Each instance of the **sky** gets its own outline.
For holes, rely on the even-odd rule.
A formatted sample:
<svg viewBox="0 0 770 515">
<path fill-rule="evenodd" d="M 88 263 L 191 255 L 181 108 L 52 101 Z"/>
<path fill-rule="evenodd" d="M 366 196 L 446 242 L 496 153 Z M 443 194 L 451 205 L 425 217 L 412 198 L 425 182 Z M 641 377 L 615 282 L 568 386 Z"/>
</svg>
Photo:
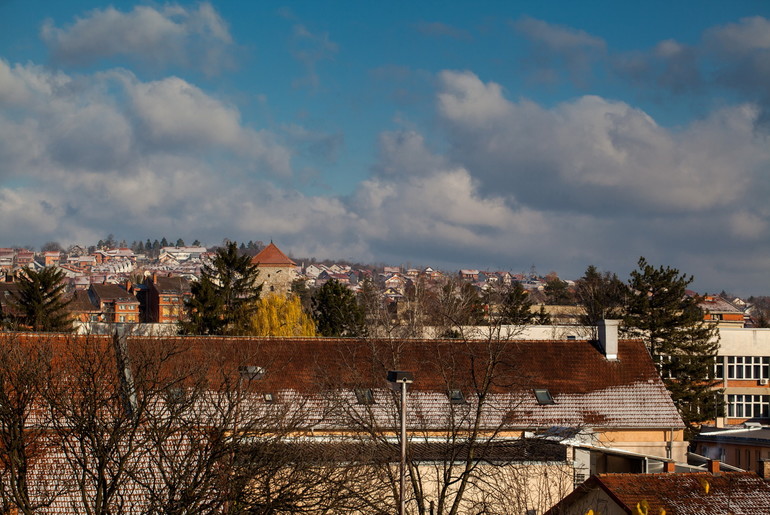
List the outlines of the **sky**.
<svg viewBox="0 0 770 515">
<path fill-rule="evenodd" d="M 640 257 L 694 276 L 693 290 L 770 296 L 770 3 L 766 1 L 592 1 L 252 2 L 129 2 L 0 0 L 0 246 L 29 245 L 39 248 L 45 242 L 92 244 L 112 233 L 117 240 L 176 239 L 213 245 L 229 240 L 274 242 L 289 255 L 410 266 L 550 272 L 576 280 L 590 264 L 626 279 Z"/>
</svg>

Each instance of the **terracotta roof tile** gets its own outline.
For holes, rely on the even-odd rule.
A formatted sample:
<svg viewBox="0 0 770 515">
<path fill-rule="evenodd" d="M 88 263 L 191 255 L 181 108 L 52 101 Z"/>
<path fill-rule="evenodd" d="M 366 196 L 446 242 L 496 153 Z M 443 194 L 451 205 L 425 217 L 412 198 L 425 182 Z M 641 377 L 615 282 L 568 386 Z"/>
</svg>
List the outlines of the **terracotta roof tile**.
<svg viewBox="0 0 770 515">
<path fill-rule="evenodd" d="M 290 259 L 275 245 L 271 242 L 269 245 L 254 257 L 253 257 L 251 262 L 260 266 L 296 266 L 296 263 Z"/>
<path fill-rule="evenodd" d="M 602 474 L 596 477 L 596 484 L 610 493 L 632 511 L 643 500 L 648 501 L 650 513 L 658 513 L 662 507 L 671 515 L 722 515 L 730 513 L 734 515 L 765 515 L 770 513 L 770 485 L 757 475 L 751 472 L 724 472 L 718 475 L 705 473 L 669 474 L 649 474 L 645 475 L 625 474 Z M 708 493 L 704 492 L 706 481 L 708 485 Z"/>
</svg>

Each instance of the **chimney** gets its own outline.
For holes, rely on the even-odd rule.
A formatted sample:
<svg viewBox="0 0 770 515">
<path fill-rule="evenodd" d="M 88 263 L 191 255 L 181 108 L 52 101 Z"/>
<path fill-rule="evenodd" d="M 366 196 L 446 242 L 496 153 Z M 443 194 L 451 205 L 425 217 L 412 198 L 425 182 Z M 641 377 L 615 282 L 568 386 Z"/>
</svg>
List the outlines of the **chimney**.
<svg viewBox="0 0 770 515">
<path fill-rule="evenodd" d="M 618 360 L 618 332 L 619 320 L 601 320 L 598 324 L 599 345 L 607 360 Z"/>
<path fill-rule="evenodd" d="M 770 458 L 763 458 L 759 460 L 759 468 L 758 472 L 761 477 L 766 480 L 770 480 Z"/>
<path fill-rule="evenodd" d="M 674 473 L 676 470 L 676 463 L 673 461 L 668 461 L 664 462 L 664 472 L 667 473 Z"/>
<path fill-rule="evenodd" d="M 719 474 L 720 472 L 720 461 L 715 459 L 709 459 L 708 462 L 707 468 L 709 473 L 714 474 Z"/>
</svg>

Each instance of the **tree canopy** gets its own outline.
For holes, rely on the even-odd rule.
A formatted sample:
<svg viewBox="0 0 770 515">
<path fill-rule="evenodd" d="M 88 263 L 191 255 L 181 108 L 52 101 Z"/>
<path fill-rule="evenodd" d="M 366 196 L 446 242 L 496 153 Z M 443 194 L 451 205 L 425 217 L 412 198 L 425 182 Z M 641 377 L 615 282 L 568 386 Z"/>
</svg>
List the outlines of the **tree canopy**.
<svg viewBox="0 0 770 515">
<path fill-rule="evenodd" d="M 271 294 L 264 298 L 260 299 L 258 309 L 253 319 L 253 335 L 260 336 L 303 337 L 312 337 L 317 335 L 314 320 L 303 311 L 301 299 L 297 295 L 284 296 L 276 294 Z"/>
<path fill-rule="evenodd" d="M 20 328 L 25 328 L 37 332 L 51 332 L 72 331 L 71 315 L 66 308 L 70 302 L 65 296 L 64 272 L 59 269 L 48 267 L 39 271 L 29 268 L 25 268 L 18 278 L 18 289 L 13 295 L 11 303 L 18 314 L 18 324 Z"/>
<path fill-rule="evenodd" d="M 256 284 L 259 272 L 256 266 L 252 264 L 249 256 L 240 254 L 236 242 L 231 242 L 225 247 L 218 249 L 211 263 L 204 264 L 199 281 L 191 284 L 191 297 L 186 303 L 187 319 L 181 322 L 181 332 L 188 334 L 224 334 L 229 335 L 246 334 L 250 331 L 253 317 L 257 310 L 262 286 Z"/>
<path fill-rule="evenodd" d="M 324 336 L 337 337 L 361 336 L 365 334 L 364 325 L 364 311 L 357 301 L 355 296 L 351 290 L 336 280 L 332 279 L 328 281 L 316 291 L 313 297 L 313 310 L 319 333 Z"/>
<path fill-rule="evenodd" d="M 642 257 L 638 263 L 638 269 L 632 272 L 629 286 L 631 290 L 625 324 L 632 333 L 644 339 L 651 354 L 686 424 L 692 429 L 700 422 L 711 419 L 720 412 L 720 404 L 717 400 L 719 392 L 712 389 L 719 384 L 714 381 L 714 365 L 718 348 L 718 328 L 704 322 L 704 313 L 698 305 L 699 298 L 687 295 L 686 290 L 694 278 L 680 273 L 678 269 L 662 266 L 655 268 Z"/>
</svg>

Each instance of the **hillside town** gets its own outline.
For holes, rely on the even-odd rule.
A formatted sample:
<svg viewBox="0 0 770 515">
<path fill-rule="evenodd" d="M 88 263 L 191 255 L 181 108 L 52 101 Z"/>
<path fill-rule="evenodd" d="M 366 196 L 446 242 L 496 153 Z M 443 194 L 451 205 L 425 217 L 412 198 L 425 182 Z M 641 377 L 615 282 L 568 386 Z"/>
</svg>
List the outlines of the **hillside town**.
<svg viewBox="0 0 770 515">
<path fill-rule="evenodd" d="M 83 502 L 111 511 L 122 504 L 124 513 L 171 513 L 174 506 L 206 506 L 205 512 L 229 513 L 234 502 L 245 509 L 234 513 L 379 513 L 400 503 L 404 513 L 449 513 L 584 514 L 598 505 L 604 513 L 686 513 L 690 506 L 709 507 L 700 513 L 723 513 L 735 495 L 753 499 L 748 514 L 770 510 L 770 335 L 760 305 L 729 295 L 700 295 L 685 288 L 693 280 L 668 267 L 652 267 L 642 257 L 628 284 L 589 265 L 583 277 L 566 281 L 557 276 L 468 269 L 448 272 L 429 267 L 369 266 L 292 259 L 276 244 L 224 242 L 223 247 L 160 246 L 145 253 L 105 244 L 57 250 L 0 249 L 4 281 L 0 284 L 3 330 L 0 334 L 0 440 L 20 454 L 4 468 L 16 505 L 44 513 L 78 513 Z M 653 299 L 659 309 L 671 291 L 669 322 L 634 321 Z M 30 415 L 47 430 L 40 432 L 26 420 Z M 30 396 L 16 397 L 18 388 L 32 388 Z M 638 486 L 634 495 L 627 493 L 629 480 Z M 189 492 L 184 499 L 171 495 L 181 489 Z"/>
<path fill-rule="evenodd" d="M 73 300 L 69 308 L 76 320 L 81 322 L 146 323 L 175 324 L 184 310 L 184 303 L 190 292 L 190 283 L 199 280 L 202 265 L 212 258 L 215 249 L 199 245 L 191 246 L 167 246 L 151 246 L 148 239 L 147 252 L 135 251 L 127 247 L 112 246 L 100 240 L 99 245 L 90 248 L 74 245 L 65 250 L 48 250 L 37 252 L 24 248 L 0 248 L 0 271 L 5 279 L 0 286 L 9 295 L 14 288 L 14 277 L 26 268 L 35 270 L 52 267 L 63 272 L 67 289 Z M 534 268 L 528 273 L 494 270 L 462 269 L 455 271 L 444 271 L 427 266 L 420 268 L 384 265 L 379 267 L 330 262 L 318 262 L 314 259 L 296 261 L 288 257 L 273 243 L 266 245 L 259 241 L 242 244 L 240 249 L 261 271 L 260 282 L 267 284 L 263 292 L 279 292 L 285 295 L 301 282 L 303 288 L 316 289 L 331 280 L 339 282 L 355 294 L 360 294 L 366 281 L 376 286 L 379 298 L 394 314 L 419 282 L 424 287 L 437 288 L 451 280 L 458 280 L 471 286 L 480 294 L 519 282 L 537 307 L 542 305 L 553 322 L 567 325 L 577 323 L 576 299 L 570 299 L 568 292 L 575 287 L 575 279 L 561 279 L 553 271 L 543 277 Z M 722 327 L 764 327 L 767 322 L 763 303 L 755 304 L 748 299 L 722 294 L 702 294 L 700 304 L 709 319 Z M 495 311 L 495 305 L 485 305 L 486 312 Z M 549 295 L 549 285 L 558 287 Z"/>
</svg>

